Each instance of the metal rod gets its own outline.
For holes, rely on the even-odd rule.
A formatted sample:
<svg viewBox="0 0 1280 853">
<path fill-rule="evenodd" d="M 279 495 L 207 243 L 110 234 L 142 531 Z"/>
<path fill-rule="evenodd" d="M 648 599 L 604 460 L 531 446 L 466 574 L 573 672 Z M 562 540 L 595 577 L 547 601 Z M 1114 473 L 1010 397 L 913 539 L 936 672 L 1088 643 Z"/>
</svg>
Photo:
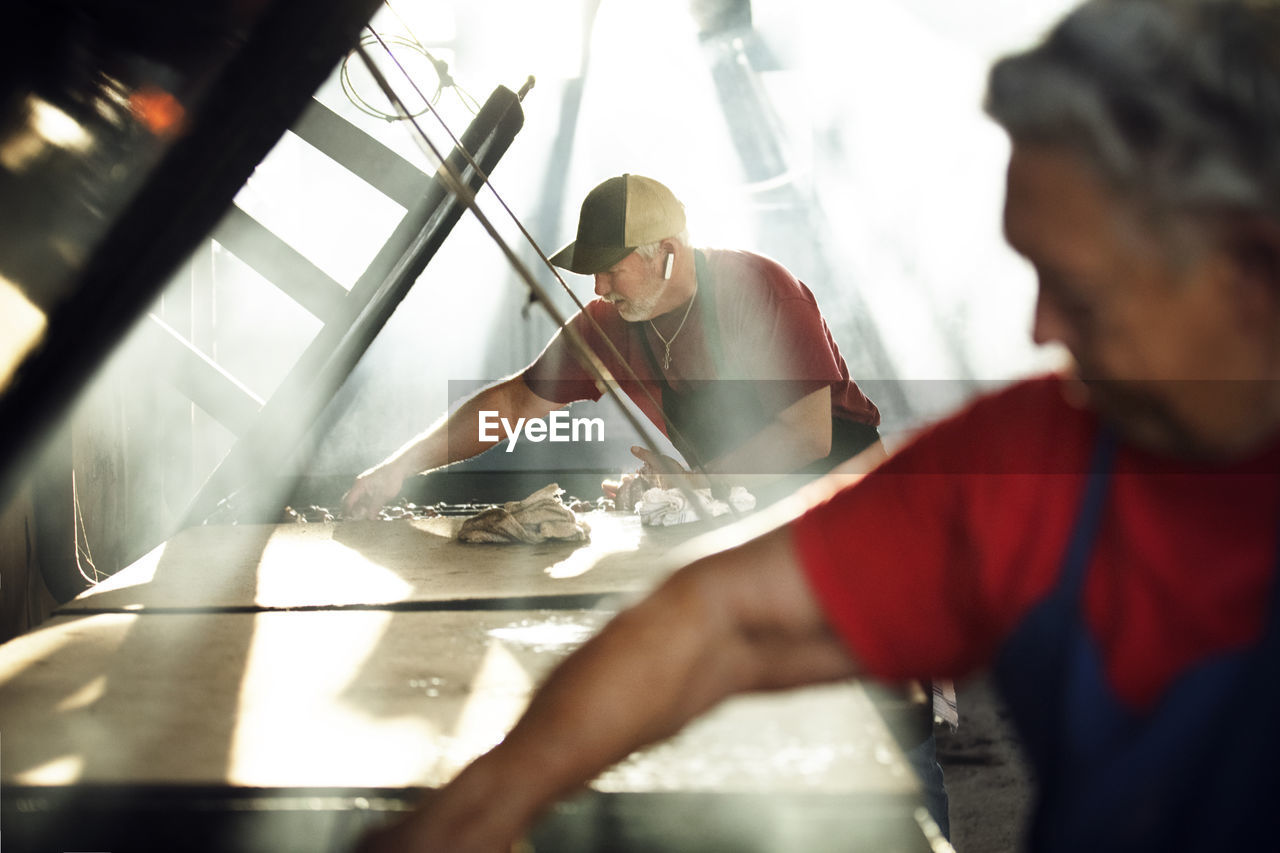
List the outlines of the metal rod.
<svg viewBox="0 0 1280 853">
<path fill-rule="evenodd" d="M 583 303 L 569 286 L 541 247 L 478 164 L 468 157 L 469 164 L 482 175 L 484 183 L 536 254 L 577 308 L 605 343 L 609 351 L 624 369 L 628 377 L 662 417 L 673 440 L 694 456 L 687 461 L 711 484 L 715 482 L 693 445 L 667 416 L 665 408 L 642 381 L 594 316 L 587 312 Z M 388 45 L 372 27 L 367 28 L 382 47 L 447 135 L 457 144 L 457 138 L 430 99 L 426 97 L 413 78 Z M 519 91 L 518 96 L 522 100 L 535 83 L 531 75 Z M 415 35 L 409 30 L 411 38 L 421 46 Z M 416 118 L 405 111 L 404 115 L 416 122 Z M 394 12 L 388 1 L 386 6 Z"/>
<path fill-rule="evenodd" d="M 342 316 L 327 324 L 312 341 L 263 409 L 250 431 L 244 434 L 207 480 L 188 507 L 184 526 L 203 523 L 228 497 L 238 492 L 251 493 L 248 487 L 289 458 L 339 386 L 343 382 L 457 223 L 465 209 L 452 181 L 464 164 L 459 151 L 471 147 L 479 158 L 491 166 L 502 156 L 523 124 L 523 113 L 514 92 L 500 86 L 490 97 L 446 162 L 449 169 L 440 171 L 427 184 L 420 204 L 408 212 L 348 295 Z M 477 172 L 469 177 L 476 185 L 482 179 Z"/>
<path fill-rule="evenodd" d="M 413 125 L 421 144 L 425 144 L 430 154 L 439 165 L 437 174 L 441 176 L 458 198 L 472 213 L 506 258 L 518 277 L 524 281 L 534 299 L 540 304 L 569 340 L 571 350 L 591 376 L 597 390 L 611 398 L 647 448 L 656 455 L 662 454 L 643 424 L 626 405 L 608 368 L 567 320 L 529 270 L 479 207 L 474 193 L 460 178 L 455 167 L 446 161 L 435 144 L 417 122 L 363 47 L 357 46 L 357 51 L 373 77 L 398 113 Z M 700 519 L 707 520 L 709 513 L 691 487 L 682 482 L 678 486 Z"/>
</svg>

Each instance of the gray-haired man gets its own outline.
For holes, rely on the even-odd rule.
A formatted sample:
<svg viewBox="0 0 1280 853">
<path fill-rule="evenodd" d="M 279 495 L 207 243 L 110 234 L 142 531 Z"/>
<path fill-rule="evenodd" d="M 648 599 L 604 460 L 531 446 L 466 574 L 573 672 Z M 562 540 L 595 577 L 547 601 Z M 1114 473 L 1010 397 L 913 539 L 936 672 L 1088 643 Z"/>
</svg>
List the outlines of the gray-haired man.
<svg viewBox="0 0 1280 853">
<path fill-rule="evenodd" d="M 1037 269 L 1035 337 L 1064 344 L 1077 362 L 1073 375 L 1020 382 L 942 423 L 855 485 L 833 494 L 794 523 L 686 568 L 576 652 L 550 677 L 505 742 L 467 768 L 420 813 L 389 831 L 369 849 L 499 851 L 553 801 L 647 741 L 666 736 L 729 693 L 866 674 L 889 678 L 928 673 L 960 676 L 993 665 L 1036 765 L 1040 797 L 1029 845 L 1036 851 L 1275 850 L 1280 647 L 1280 6 L 1264 0 L 1094 0 L 1073 12 L 1035 49 L 997 64 L 989 82 L 988 109 L 1013 138 L 1004 222 L 1008 239 Z M 660 655 L 645 638 L 661 636 Z"/>
<path fill-rule="evenodd" d="M 759 483 L 777 475 L 818 475 L 878 442 L 879 411 L 855 384 L 810 290 L 778 262 L 749 252 L 692 248 L 682 205 L 665 185 L 640 175 L 624 175 L 603 181 L 587 195 L 581 207 L 577 238 L 550 258 L 558 266 L 594 277 L 596 297 L 569 321 L 647 418 L 668 435 L 690 466 L 699 466 L 722 483 Z M 344 512 L 355 519 L 373 514 L 398 493 L 407 477 L 477 455 L 498 442 L 483 438 L 477 426 L 480 412 L 494 412 L 509 422 L 542 417 L 571 402 L 601 397 L 592 373 L 582 366 L 562 332 L 526 370 L 488 387 L 377 466 L 360 475 L 345 499 Z M 665 473 L 691 475 L 672 460 L 636 448 L 636 454 Z"/>
</svg>

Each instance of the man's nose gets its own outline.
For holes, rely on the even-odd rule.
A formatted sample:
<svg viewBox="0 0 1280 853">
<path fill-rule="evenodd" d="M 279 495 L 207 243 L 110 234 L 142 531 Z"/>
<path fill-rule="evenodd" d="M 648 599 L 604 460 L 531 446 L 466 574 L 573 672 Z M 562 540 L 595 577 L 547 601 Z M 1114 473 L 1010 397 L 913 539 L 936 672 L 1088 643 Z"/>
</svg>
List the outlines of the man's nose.
<svg viewBox="0 0 1280 853">
<path fill-rule="evenodd" d="M 603 297 L 609 294 L 610 290 L 607 276 L 603 274 L 597 273 L 594 277 L 594 292 L 598 297 Z"/>
</svg>

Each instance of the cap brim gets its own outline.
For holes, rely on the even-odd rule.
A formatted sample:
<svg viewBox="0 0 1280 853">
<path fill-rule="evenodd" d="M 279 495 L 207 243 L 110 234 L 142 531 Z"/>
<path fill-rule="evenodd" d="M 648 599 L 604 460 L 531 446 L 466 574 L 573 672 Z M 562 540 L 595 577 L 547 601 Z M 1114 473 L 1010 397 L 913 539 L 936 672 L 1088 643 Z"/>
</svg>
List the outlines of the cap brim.
<svg viewBox="0 0 1280 853">
<path fill-rule="evenodd" d="M 634 247 L 597 247 L 582 245 L 575 241 L 570 243 L 549 258 L 553 265 L 579 274 L 592 275 L 608 269 L 634 251 Z"/>
</svg>

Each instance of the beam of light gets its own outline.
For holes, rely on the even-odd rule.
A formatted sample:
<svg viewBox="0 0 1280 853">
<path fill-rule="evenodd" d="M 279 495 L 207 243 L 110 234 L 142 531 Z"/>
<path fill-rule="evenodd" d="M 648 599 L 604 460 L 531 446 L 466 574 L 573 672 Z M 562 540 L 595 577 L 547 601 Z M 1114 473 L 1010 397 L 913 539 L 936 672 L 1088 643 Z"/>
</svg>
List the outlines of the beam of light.
<svg viewBox="0 0 1280 853">
<path fill-rule="evenodd" d="M 76 153 L 85 153 L 93 146 L 94 138 L 81 124 L 61 109 L 34 95 L 29 95 L 26 101 L 26 121 L 18 126 L 8 137 L 0 140 L 0 165 L 14 173 L 21 173 L 29 168 L 51 149 L 57 148 Z"/>
<path fill-rule="evenodd" d="M 79 755 L 66 755 L 51 760 L 23 772 L 16 777 L 16 783 L 26 785 L 63 785 L 74 784 L 79 780 L 84 768 L 84 757 Z"/>
<path fill-rule="evenodd" d="M 241 685 L 226 777 L 231 784 L 371 787 L 419 784 L 437 757 L 428 750 L 412 748 L 437 742 L 435 726 L 420 715 L 392 717 L 370 713 L 373 707 L 364 696 L 359 704 L 343 701 L 345 695 L 370 689 L 356 686 L 395 614 L 370 612 L 366 613 L 269 613 L 257 615 Z"/>
<path fill-rule="evenodd" d="M 546 568 L 545 573 L 553 579 L 565 579 L 581 576 L 596 566 L 603 557 L 610 554 L 639 550 L 643 532 L 638 515 L 622 518 L 601 513 L 591 513 L 587 519 L 591 529 L 591 546 L 577 549 L 564 559 Z"/>
<path fill-rule="evenodd" d="M 120 740 L 107 733 L 113 719 L 113 709 L 102 709 L 101 700 L 108 695 L 111 673 L 103 674 L 107 663 L 118 651 L 136 617 L 118 614 L 102 614 L 87 620 L 59 619 L 7 642 L 0 658 L 0 733 L 9 737 L 0 747 L 5 764 L 5 777 L 17 784 L 44 785 L 76 784 L 90 771 L 95 757 L 104 747 L 109 749 Z"/>
<path fill-rule="evenodd" d="M 257 565 L 257 584 L 255 604 L 293 606 L 341 604 L 360 602 L 391 602 L 405 600 L 412 591 L 412 586 L 387 567 L 376 564 L 359 551 L 333 540 L 334 524 L 285 525 L 278 527 L 266 544 Z"/>
<path fill-rule="evenodd" d="M 6 655 L 0 656 L 0 687 L 9 687 L 37 662 L 52 660 L 65 647 L 71 644 L 75 639 L 74 632 L 64 625 L 46 627 L 21 635 L 5 644 Z M 133 618 L 121 616 L 114 619 L 126 619 Z"/>
<path fill-rule="evenodd" d="M 37 347 L 44 338 L 48 323 L 47 315 L 29 300 L 16 284 L 0 275 L 0 392 L 5 389 L 18 367 L 31 351 Z"/>
<path fill-rule="evenodd" d="M 436 773 L 443 779 L 451 778 L 478 756 L 500 742 L 514 725 L 527 705 L 533 688 L 533 679 L 502 641 L 495 638 L 488 644 L 482 661 L 471 684 L 466 701 L 459 714 L 450 741 L 446 744 Z"/>
<path fill-rule="evenodd" d="M 57 712 L 64 713 L 88 708 L 102 698 L 106 691 L 107 681 L 106 675 L 101 675 L 87 682 L 74 692 L 61 701 L 56 707 Z"/>
<path fill-rule="evenodd" d="M 606 0 L 600 6 L 591 37 L 591 64 L 584 80 L 580 123 L 572 161 L 567 168 L 568 184 L 584 192 L 608 175 L 629 172 L 649 175 L 669 186 L 686 207 L 691 237 L 696 245 L 755 248 L 752 204 L 742 191 L 742 168 L 724 111 L 686 3 L 677 0 L 659 0 L 645 5 Z M 667 93 L 657 120 L 636 125 L 633 106 L 659 91 Z M 560 233 L 575 233 L 579 198 L 565 205 Z M 663 60 L 653 61 L 657 51 Z"/>
<path fill-rule="evenodd" d="M 108 592 L 146 586 L 154 581 L 156 572 L 161 563 L 165 553 L 167 543 L 162 543 L 127 567 L 93 586 L 93 595 L 99 595 Z"/>
<path fill-rule="evenodd" d="M 913 817 L 921 829 L 930 848 L 931 853 L 956 853 L 955 849 L 942 833 L 941 829 L 931 816 L 927 808 L 921 806 L 914 810 Z"/>
<path fill-rule="evenodd" d="M 237 206 L 349 291 L 358 280 L 406 212 L 403 208 L 292 132 L 285 133 L 234 198 Z M 253 305 L 239 305 L 240 310 L 253 310 Z"/>
</svg>

